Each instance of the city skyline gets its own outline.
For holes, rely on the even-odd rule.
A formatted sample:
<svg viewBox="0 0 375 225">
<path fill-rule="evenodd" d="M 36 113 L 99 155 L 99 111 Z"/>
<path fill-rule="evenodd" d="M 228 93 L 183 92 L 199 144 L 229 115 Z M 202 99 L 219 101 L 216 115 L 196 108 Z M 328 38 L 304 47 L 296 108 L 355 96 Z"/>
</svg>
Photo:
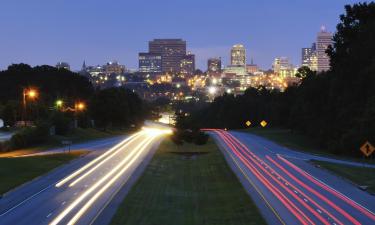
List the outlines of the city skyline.
<svg viewBox="0 0 375 225">
<path fill-rule="evenodd" d="M 343 13 L 345 4 L 353 3 L 358 1 L 333 1 L 295 2 L 290 5 L 279 1 L 257 2 L 248 2 L 239 0 L 231 3 L 223 3 L 216 7 L 213 1 L 206 1 L 202 3 L 193 0 L 190 5 L 183 5 L 179 2 L 170 1 L 162 6 L 167 6 L 168 14 L 154 12 L 163 7 L 156 3 L 150 2 L 145 5 L 138 3 L 123 3 L 117 2 L 101 7 L 104 1 L 94 1 L 89 5 L 70 1 L 56 5 L 52 3 L 38 4 L 26 2 L 22 5 L 10 1 L 3 3 L 4 12 L 0 17 L 0 25 L 4 32 L 0 39 L 0 70 L 6 69 L 9 64 L 23 62 L 34 66 L 43 64 L 54 65 L 58 62 L 68 62 L 73 70 L 79 70 L 84 59 L 88 65 L 95 65 L 114 60 L 133 69 L 138 68 L 138 53 L 147 51 L 147 42 L 152 39 L 163 38 L 183 38 L 188 44 L 187 51 L 191 51 L 196 57 L 196 67 L 205 71 L 208 58 L 221 57 L 224 66 L 230 64 L 230 49 L 234 44 L 241 43 L 246 47 L 247 59 L 251 59 L 263 69 L 270 69 L 274 58 L 280 56 L 287 56 L 293 64 L 300 65 L 300 49 L 314 41 L 321 25 L 325 25 L 328 31 L 334 32 L 339 19 L 338 15 Z M 131 12 L 130 8 L 143 8 L 138 14 Z M 18 11 L 17 16 L 11 13 L 16 7 Z M 193 16 L 201 13 L 205 13 L 205 17 Z M 319 15 L 315 13 L 319 9 Z M 217 15 L 227 15 L 221 17 Z"/>
</svg>

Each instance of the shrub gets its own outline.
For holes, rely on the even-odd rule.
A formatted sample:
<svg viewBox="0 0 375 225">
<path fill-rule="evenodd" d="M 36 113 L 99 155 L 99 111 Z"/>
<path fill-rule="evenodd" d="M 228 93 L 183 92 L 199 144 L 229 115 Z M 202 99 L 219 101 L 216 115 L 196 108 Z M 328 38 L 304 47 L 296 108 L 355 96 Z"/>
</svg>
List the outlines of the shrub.
<svg viewBox="0 0 375 225">
<path fill-rule="evenodd" d="M 53 126 L 55 126 L 55 130 L 56 134 L 60 135 L 64 135 L 68 134 L 71 128 L 70 123 L 71 125 L 71 119 L 65 115 L 61 112 L 56 112 L 52 114 L 50 119 Z"/>
<path fill-rule="evenodd" d="M 194 135 L 193 139 L 195 144 L 198 145 L 203 145 L 207 143 L 209 138 L 209 135 L 205 134 L 205 133 L 200 131 L 196 131 L 195 133 L 194 131 Z"/>
<path fill-rule="evenodd" d="M 15 149 L 23 148 L 27 147 L 36 146 L 34 145 L 40 144 L 44 142 L 48 139 L 49 133 L 49 126 L 46 124 L 39 124 L 35 127 L 28 127 L 21 130 L 12 136 L 9 143 L 9 148 L 14 150 Z"/>
</svg>

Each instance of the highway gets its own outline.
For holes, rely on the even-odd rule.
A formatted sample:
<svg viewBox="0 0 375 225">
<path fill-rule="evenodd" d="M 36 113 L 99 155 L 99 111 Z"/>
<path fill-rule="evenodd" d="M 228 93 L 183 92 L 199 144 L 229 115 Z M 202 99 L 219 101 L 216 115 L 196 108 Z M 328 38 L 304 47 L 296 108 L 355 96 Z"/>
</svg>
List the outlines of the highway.
<svg viewBox="0 0 375 225">
<path fill-rule="evenodd" d="M 51 225 L 64 224 L 93 224 L 100 214 L 116 196 L 119 191 L 124 188 L 133 183 L 135 178 L 132 175 L 137 172 L 140 164 L 144 163 L 145 159 L 150 159 L 163 137 L 172 131 L 165 129 L 145 128 L 110 148 L 95 154 L 95 152 L 87 157 L 76 160 L 69 164 L 61 167 L 45 176 L 29 183 L 13 191 L 0 199 L 0 224 L 24 225 L 37 224 L 47 224 Z M 23 196 L 21 199 L 17 196 Z"/>
<path fill-rule="evenodd" d="M 230 166 L 237 176 L 246 190 L 257 205 L 268 224 L 301 224 L 305 225 L 312 224 L 338 225 L 357 224 L 375 224 L 375 197 L 361 190 L 349 182 L 311 164 L 306 161 L 318 156 L 293 151 L 262 138 L 244 133 L 212 129 L 206 129 L 214 137 Z"/>
</svg>

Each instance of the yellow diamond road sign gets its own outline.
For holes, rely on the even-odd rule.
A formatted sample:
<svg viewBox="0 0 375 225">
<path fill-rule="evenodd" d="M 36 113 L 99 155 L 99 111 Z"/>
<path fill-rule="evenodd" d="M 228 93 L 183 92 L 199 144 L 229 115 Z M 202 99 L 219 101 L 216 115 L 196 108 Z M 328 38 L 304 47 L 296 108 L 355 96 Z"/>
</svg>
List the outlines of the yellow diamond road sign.
<svg viewBox="0 0 375 225">
<path fill-rule="evenodd" d="M 367 140 L 360 148 L 361 152 L 367 157 L 368 157 L 375 151 L 375 147 L 372 145 Z"/>
<path fill-rule="evenodd" d="M 263 127 L 265 127 L 267 124 L 268 123 L 264 120 L 260 122 L 260 125 Z"/>
<path fill-rule="evenodd" d="M 251 123 L 250 121 L 246 121 L 245 125 L 246 123 L 246 127 L 247 125 L 248 127 L 252 124 Z"/>
</svg>

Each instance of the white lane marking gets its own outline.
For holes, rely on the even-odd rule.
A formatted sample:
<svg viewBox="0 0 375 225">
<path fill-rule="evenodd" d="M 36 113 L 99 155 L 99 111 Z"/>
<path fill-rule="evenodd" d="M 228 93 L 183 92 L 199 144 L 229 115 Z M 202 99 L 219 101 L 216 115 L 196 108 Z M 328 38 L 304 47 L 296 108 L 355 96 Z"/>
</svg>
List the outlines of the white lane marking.
<svg viewBox="0 0 375 225">
<path fill-rule="evenodd" d="M 52 214 L 53 213 L 49 213 L 46 217 L 47 218 L 49 218 Z"/>
<path fill-rule="evenodd" d="M 61 203 L 63 204 L 61 205 L 65 205 L 66 201 L 65 201 Z"/>
<path fill-rule="evenodd" d="M 317 209 L 317 212 L 321 214 L 323 212 L 321 210 Z"/>
<path fill-rule="evenodd" d="M 306 202 L 308 202 L 308 200 L 306 198 L 302 199 Z"/>
<path fill-rule="evenodd" d="M 38 192 L 27 198 L 23 201 L 9 209 L 0 215 L 0 217 L 5 215 L 11 211 L 18 207 L 24 203 L 30 200 L 39 194 L 51 187 L 55 185 L 55 184 L 56 183 L 52 184 L 43 189 Z"/>
</svg>

